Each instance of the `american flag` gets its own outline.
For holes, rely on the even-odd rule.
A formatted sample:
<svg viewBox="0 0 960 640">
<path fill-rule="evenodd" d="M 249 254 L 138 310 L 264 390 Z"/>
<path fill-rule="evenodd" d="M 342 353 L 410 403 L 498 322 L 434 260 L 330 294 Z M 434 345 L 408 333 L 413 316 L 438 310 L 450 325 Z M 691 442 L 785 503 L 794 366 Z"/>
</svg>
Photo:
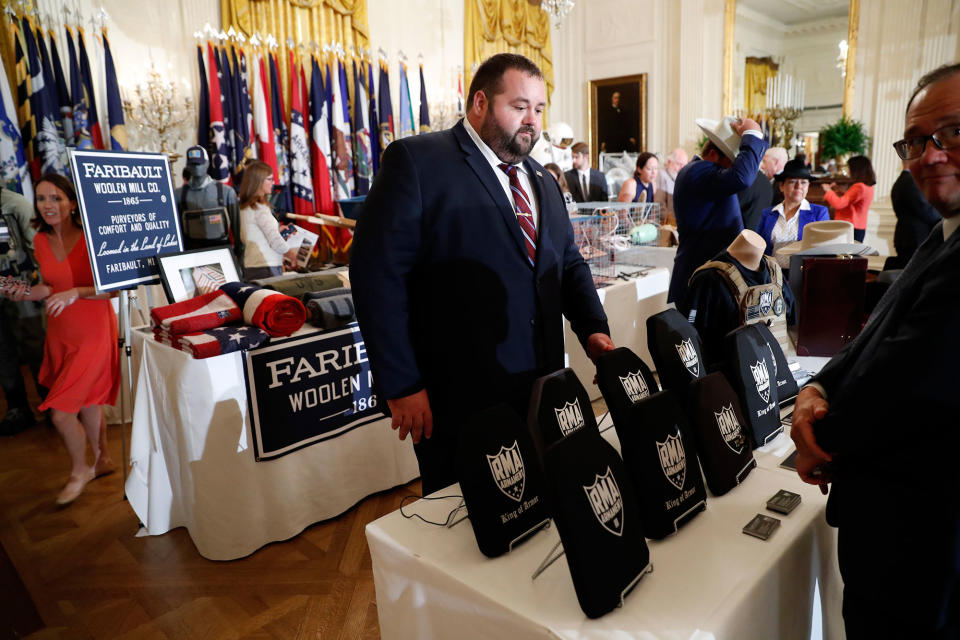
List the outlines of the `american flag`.
<svg viewBox="0 0 960 640">
<path fill-rule="evenodd" d="M 249 325 L 260 327 L 272 336 L 288 336 L 301 328 L 306 320 L 306 311 L 300 300 L 272 290 L 262 288 L 248 283 L 232 282 L 221 286 L 220 291 L 225 293 L 242 309 L 244 322 Z"/>
<path fill-rule="evenodd" d="M 210 43 L 208 43 L 209 73 L 210 145 L 210 164 L 209 173 L 213 179 L 230 184 L 229 159 L 230 154 L 224 120 L 224 107 L 220 81 L 222 73 L 219 69 L 220 63 L 218 57 Z"/>
<path fill-rule="evenodd" d="M 304 100 L 306 96 L 301 95 L 302 87 L 297 71 L 294 55 L 291 50 L 290 57 L 291 104 L 290 135 L 290 153 L 291 187 L 295 212 L 299 214 L 311 214 L 314 210 L 314 198 L 311 171 L 310 154 L 304 122 Z"/>
<path fill-rule="evenodd" d="M 225 326 L 204 331 L 181 335 L 155 333 L 155 340 L 191 354 L 196 359 L 208 358 L 223 354 L 256 348 L 269 341 L 269 335 L 261 329 L 249 326 Z"/>
<path fill-rule="evenodd" d="M 240 321 L 243 317 L 242 309 L 225 293 L 219 290 L 179 302 L 152 309 L 150 313 L 153 326 L 175 334 L 181 334 L 218 327 L 227 324 Z"/>
</svg>

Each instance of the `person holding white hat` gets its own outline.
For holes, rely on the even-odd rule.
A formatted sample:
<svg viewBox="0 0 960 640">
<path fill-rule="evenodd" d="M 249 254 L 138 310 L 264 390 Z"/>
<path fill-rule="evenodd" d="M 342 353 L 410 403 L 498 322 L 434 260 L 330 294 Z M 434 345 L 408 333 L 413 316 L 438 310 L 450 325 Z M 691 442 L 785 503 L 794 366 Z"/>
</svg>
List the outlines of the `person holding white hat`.
<svg viewBox="0 0 960 640">
<path fill-rule="evenodd" d="M 757 176 L 760 163 L 767 147 L 758 124 L 750 118 L 727 117 L 719 122 L 698 118 L 697 124 L 709 139 L 701 151 L 701 160 L 689 163 L 677 175 L 674 193 L 674 206 L 679 238 L 679 243 L 667 298 L 680 308 L 684 306 L 688 280 L 695 269 L 725 249 L 744 227 L 736 194 L 750 186 Z"/>
</svg>

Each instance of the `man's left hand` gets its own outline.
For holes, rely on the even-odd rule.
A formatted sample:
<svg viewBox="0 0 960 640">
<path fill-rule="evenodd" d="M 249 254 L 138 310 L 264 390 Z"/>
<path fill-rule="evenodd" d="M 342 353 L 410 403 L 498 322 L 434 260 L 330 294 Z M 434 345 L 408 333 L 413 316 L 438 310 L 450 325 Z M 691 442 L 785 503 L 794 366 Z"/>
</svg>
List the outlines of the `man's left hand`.
<svg viewBox="0 0 960 640">
<path fill-rule="evenodd" d="M 611 339 L 607 334 L 599 333 L 594 333 L 589 336 L 586 345 L 586 352 L 589 357 L 595 364 L 598 357 L 604 353 L 613 350 L 615 346 Z"/>
</svg>

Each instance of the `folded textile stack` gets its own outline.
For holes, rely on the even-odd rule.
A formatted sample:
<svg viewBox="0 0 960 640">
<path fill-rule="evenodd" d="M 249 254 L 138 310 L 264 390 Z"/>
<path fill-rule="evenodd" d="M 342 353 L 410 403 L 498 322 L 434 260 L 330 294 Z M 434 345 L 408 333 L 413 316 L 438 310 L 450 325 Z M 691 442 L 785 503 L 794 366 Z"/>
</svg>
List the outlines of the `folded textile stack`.
<svg viewBox="0 0 960 640">
<path fill-rule="evenodd" d="M 256 281 L 256 284 L 302 300 L 304 295 L 313 292 L 322 291 L 349 286 L 349 276 L 346 270 L 298 274 L 294 276 L 285 275 Z"/>
<path fill-rule="evenodd" d="M 174 334 L 154 328 L 154 338 L 159 342 L 189 353 L 196 359 L 206 358 L 232 352 L 255 348 L 269 340 L 269 336 L 266 331 L 256 327 L 235 325 L 220 327 L 203 331 L 184 334 Z"/>
<path fill-rule="evenodd" d="M 261 328 L 272 337 L 288 336 L 302 327 L 306 320 L 306 311 L 300 300 L 278 292 L 262 288 L 248 283 L 232 282 L 221 286 L 220 291 L 226 293 L 242 310 L 243 319 L 246 324 Z"/>
<path fill-rule="evenodd" d="M 338 288 L 320 292 L 313 292 L 305 294 L 303 298 L 306 307 L 308 320 L 311 325 L 326 329 L 331 329 L 345 326 L 356 319 L 354 306 L 350 289 L 344 288 Z"/>
<path fill-rule="evenodd" d="M 171 334 L 183 334 L 210 329 L 237 322 L 243 319 L 242 308 L 223 292 L 218 290 L 183 301 L 152 309 L 150 313 L 153 326 Z"/>
</svg>

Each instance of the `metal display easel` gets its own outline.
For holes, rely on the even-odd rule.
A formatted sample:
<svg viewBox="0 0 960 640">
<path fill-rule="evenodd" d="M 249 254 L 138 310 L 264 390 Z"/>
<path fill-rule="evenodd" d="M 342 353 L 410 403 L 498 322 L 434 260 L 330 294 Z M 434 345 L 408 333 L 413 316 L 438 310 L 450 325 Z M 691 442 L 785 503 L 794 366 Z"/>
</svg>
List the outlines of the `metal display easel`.
<svg viewBox="0 0 960 640">
<path fill-rule="evenodd" d="M 133 387 L 131 326 L 130 315 L 130 305 L 134 304 L 137 298 L 136 290 L 122 289 L 120 293 L 118 332 L 118 349 L 122 357 L 126 357 L 127 373 L 125 380 L 121 380 L 120 391 L 122 466 L 122 473 L 124 490 L 123 495 L 126 500 L 125 485 L 126 487 L 128 461 L 126 441 L 127 405 L 129 400 L 130 412 L 130 421 L 132 425 L 133 409 L 132 391 Z"/>
</svg>

